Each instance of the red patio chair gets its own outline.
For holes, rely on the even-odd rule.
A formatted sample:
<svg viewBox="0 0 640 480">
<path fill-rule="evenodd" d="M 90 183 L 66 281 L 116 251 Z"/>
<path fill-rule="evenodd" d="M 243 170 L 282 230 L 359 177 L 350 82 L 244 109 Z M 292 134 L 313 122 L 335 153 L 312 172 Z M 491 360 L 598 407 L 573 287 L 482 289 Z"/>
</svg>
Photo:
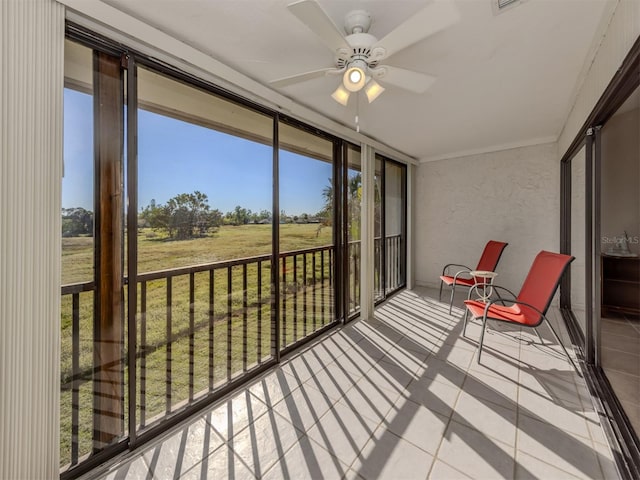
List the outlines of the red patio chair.
<svg viewBox="0 0 640 480">
<path fill-rule="evenodd" d="M 574 260 L 572 256 L 544 251 L 541 251 L 536 257 L 517 297 L 513 300 L 498 298 L 485 303 L 477 300 L 465 300 L 466 311 L 464 318 L 463 337 L 465 333 L 468 315 L 470 312 L 473 319 L 482 318 L 482 327 L 479 344 L 478 359 L 479 364 L 483 346 L 483 341 L 487 320 L 492 319 L 522 326 L 534 328 L 541 342 L 544 343 L 536 328 L 545 320 L 551 331 L 579 375 L 578 369 L 549 321 L 546 317 L 546 313 L 559 284 L 561 278 L 570 262 Z M 494 289 L 510 292 L 505 288 L 493 285 Z M 511 303 L 508 307 L 505 303 Z"/>
<path fill-rule="evenodd" d="M 461 286 L 469 288 L 475 285 L 476 281 L 469 273 L 473 270 L 465 265 L 455 264 L 446 264 L 440 277 L 441 281 L 439 295 L 439 301 L 441 301 L 442 289 L 444 283 L 451 287 L 451 292 L 449 308 L 449 314 L 451 314 L 453 300 L 456 286 Z M 507 243 L 490 240 L 486 245 L 475 270 L 494 272 L 504 249 L 509 244 Z M 463 269 L 451 276 L 447 270 L 451 267 L 462 267 Z"/>
</svg>

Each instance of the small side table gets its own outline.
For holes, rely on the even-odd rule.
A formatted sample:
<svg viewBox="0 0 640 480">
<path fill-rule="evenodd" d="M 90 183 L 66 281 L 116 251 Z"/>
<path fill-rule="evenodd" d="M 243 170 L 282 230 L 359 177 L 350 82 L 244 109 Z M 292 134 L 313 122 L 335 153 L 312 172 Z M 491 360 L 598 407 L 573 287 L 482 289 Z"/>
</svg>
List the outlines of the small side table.
<svg viewBox="0 0 640 480">
<path fill-rule="evenodd" d="M 496 272 L 475 270 L 470 272 L 475 281 L 477 286 L 476 288 L 479 296 L 476 300 L 483 302 L 488 302 L 493 292 L 493 287 L 492 287 L 494 279 L 499 275 Z"/>
</svg>

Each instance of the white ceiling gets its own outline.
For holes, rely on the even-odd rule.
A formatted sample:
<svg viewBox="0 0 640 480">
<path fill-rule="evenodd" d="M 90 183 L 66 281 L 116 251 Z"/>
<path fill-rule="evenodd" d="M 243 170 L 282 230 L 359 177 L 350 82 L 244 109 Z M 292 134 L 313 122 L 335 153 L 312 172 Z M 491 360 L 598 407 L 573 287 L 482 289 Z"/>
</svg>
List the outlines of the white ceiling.
<svg viewBox="0 0 640 480">
<path fill-rule="evenodd" d="M 427 160 L 555 140 L 563 127 L 585 64 L 611 0 L 528 0 L 497 15 L 493 14 L 491 0 L 454 0 L 461 15 L 460 22 L 413 45 L 389 58 L 384 63 L 437 76 L 437 82 L 424 94 L 414 94 L 390 87 L 371 105 L 362 97 L 345 108 L 329 97 L 340 81 L 337 77 L 319 78 L 280 89 L 281 93 L 345 125 L 353 125 L 358 102 L 361 132 L 418 159 Z M 291 0 L 109 0 L 103 1 L 189 44 L 262 83 L 286 76 L 333 65 L 333 53 L 285 7 Z M 345 14 L 354 9 L 367 9 L 375 18 L 369 33 L 381 38 L 405 20 L 429 4 L 429 0 L 317 0 L 337 25 L 342 27 Z"/>
</svg>

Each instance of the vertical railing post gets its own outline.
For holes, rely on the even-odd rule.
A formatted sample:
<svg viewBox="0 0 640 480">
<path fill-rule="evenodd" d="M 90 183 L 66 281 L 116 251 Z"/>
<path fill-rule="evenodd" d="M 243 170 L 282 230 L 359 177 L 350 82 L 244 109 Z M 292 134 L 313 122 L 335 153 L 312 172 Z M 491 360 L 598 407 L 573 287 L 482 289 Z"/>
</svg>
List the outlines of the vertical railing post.
<svg viewBox="0 0 640 480">
<path fill-rule="evenodd" d="M 140 393 L 140 426 L 144 427 L 146 423 L 146 367 L 147 345 L 146 337 L 147 331 L 146 325 L 147 309 L 147 281 L 142 281 L 140 286 L 141 290 L 140 297 L 140 306 L 141 310 L 140 321 Z"/>
<path fill-rule="evenodd" d="M 230 265 L 227 269 L 227 380 L 230 381 L 232 377 L 232 333 L 233 329 L 232 318 L 233 311 L 232 304 L 232 268 Z"/>
<path fill-rule="evenodd" d="M 259 365 L 262 361 L 262 297 L 262 263 L 260 260 L 257 265 L 257 302 L 258 306 L 257 315 L 257 359 Z"/>
<path fill-rule="evenodd" d="M 303 255 L 303 335 L 306 336 L 308 332 L 307 331 L 307 312 L 308 314 L 307 305 L 307 255 L 305 252 Z"/>
<path fill-rule="evenodd" d="M 282 281 L 281 300 L 282 306 L 281 314 L 282 336 L 282 347 L 286 347 L 287 343 L 287 279 L 286 256 L 283 256 L 282 259 L 282 271 L 281 269 Z"/>
<path fill-rule="evenodd" d="M 188 397 L 191 402 L 193 400 L 194 392 L 194 377 L 195 361 L 194 357 L 195 353 L 195 273 L 191 272 L 189 275 L 189 375 L 189 384 Z"/>
<path fill-rule="evenodd" d="M 324 253 L 325 253 L 324 249 L 320 251 L 321 274 L 321 313 L 322 323 L 324 326 L 325 320 L 325 257 Z"/>
<path fill-rule="evenodd" d="M 313 327 L 314 332 L 317 328 L 317 316 L 316 311 L 317 313 L 316 302 L 317 304 L 316 297 L 316 252 L 312 252 L 312 305 Z"/>
<path fill-rule="evenodd" d="M 242 281 L 243 289 L 243 322 L 242 326 L 243 338 L 243 349 L 242 368 L 245 373 L 247 369 L 248 343 L 248 305 L 247 282 L 247 265 L 246 263 L 242 265 L 242 273 L 243 277 Z"/>
<path fill-rule="evenodd" d="M 209 390 L 212 391 L 214 387 L 214 347 L 215 343 L 214 330 L 215 310 L 214 312 L 215 289 L 215 269 L 211 269 L 209 272 L 209 298 L 208 321 L 208 366 Z"/>
<path fill-rule="evenodd" d="M 168 275 L 166 282 L 166 342 L 167 340 L 165 361 L 166 365 L 165 390 L 165 407 L 166 413 L 170 413 L 171 409 L 172 399 L 172 277 Z"/>
<path fill-rule="evenodd" d="M 295 342 L 298 338 L 297 326 L 298 314 L 298 306 L 297 295 L 298 291 L 297 274 L 297 254 L 293 254 L 293 282 L 294 286 L 293 297 L 293 339 Z"/>
<path fill-rule="evenodd" d="M 71 464 L 74 465 L 78 463 L 79 423 L 79 378 L 80 370 L 79 366 L 80 336 L 79 329 L 80 319 L 79 308 L 80 310 L 79 301 L 80 293 L 76 292 L 72 294 L 72 403 L 71 458 Z"/>
</svg>

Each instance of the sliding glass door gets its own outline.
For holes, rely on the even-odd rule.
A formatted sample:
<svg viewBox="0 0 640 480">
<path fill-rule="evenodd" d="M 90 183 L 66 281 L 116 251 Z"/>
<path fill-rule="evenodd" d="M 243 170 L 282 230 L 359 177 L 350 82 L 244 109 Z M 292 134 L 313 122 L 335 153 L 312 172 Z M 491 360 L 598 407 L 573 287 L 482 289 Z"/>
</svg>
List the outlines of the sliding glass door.
<svg viewBox="0 0 640 480">
<path fill-rule="evenodd" d="M 120 46 L 75 33 L 88 46 L 66 41 L 63 208 L 62 219 L 61 444 L 60 460 L 63 478 L 72 477 L 133 446 L 146 441 L 274 365 L 285 352 L 359 313 L 361 292 L 362 161 L 359 147 L 141 56 L 120 51 Z M 406 229 L 406 167 L 380 155 L 375 162 L 375 299 L 380 300 L 405 285 Z"/>
</svg>

